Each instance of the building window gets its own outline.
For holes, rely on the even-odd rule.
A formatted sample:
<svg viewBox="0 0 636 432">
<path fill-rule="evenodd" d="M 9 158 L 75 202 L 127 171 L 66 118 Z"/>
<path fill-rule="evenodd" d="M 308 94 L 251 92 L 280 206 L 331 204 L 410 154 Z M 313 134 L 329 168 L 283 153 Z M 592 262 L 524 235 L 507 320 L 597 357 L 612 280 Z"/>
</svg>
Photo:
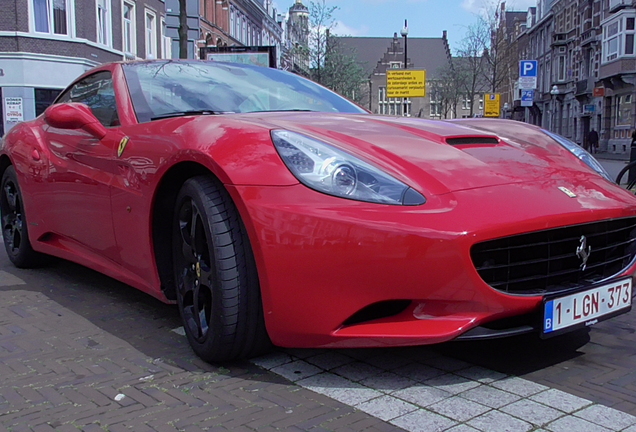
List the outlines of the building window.
<svg viewBox="0 0 636 432">
<path fill-rule="evenodd" d="M 34 23 L 34 28 L 36 32 L 47 33 L 51 33 L 61 35 L 69 35 L 68 29 L 69 25 L 68 0 L 32 0 Z"/>
<path fill-rule="evenodd" d="M 34 88 L 35 104 L 35 113 L 36 117 L 43 113 L 55 100 L 62 90 L 56 89 L 48 89 Z"/>
<path fill-rule="evenodd" d="M 235 10 L 232 6 L 230 14 L 230 34 L 233 38 L 235 35 L 235 30 L 234 26 L 235 18 Z"/>
<path fill-rule="evenodd" d="M 557 81 L 564 81 L 565 79 L 566 67 L 566 57 L 564 56 L 558 56 L 557 61 L 558 66 L 557 73 L 558 73 L 557 77 Z"/>
<path fill-rule="evenodd" d="M 430 117 L 433 118 L 441 118 L 441 95 L 439 92 L 435 91 L 431 93 L 430 106 Z"/>
<path fill-rule="evenodd" d="M 632 107 L 632 94 L 624 95 L 616 97 L 616 125 L 632 125 L 632 117 L 631 113 Z"/>
<path fill-rule="evenodd" d="M 633 58 L 636 54 L 636 50 L 634 46 L 635 38 L 636 11 L 627 9 L 611 16 L 612 18 L 603 24 L 602 63 L 606 63 L 625 56 Z"/>
<path fill-rule="evenodd" d="M 472 102 L 471 98 L 467 95 L 463 95 L 462 98 L 462 109 L 465 110 L 469 110 Z"/>
<path fill-rule="evenodd" d="M 145 34 L 146 56 L 147 59 L 152 59 L 156 58 L 157 41 L 156 36 L 156 15 L 152 12 L 146 9 L 145 18 Z"/>
<path fill-rule="evenodd" d="M 97 0 L 96 4 L 97 6 L 97 42 L 107 46 L 112 46 L 111 37 L 110 0 Z"/>
<path fill-rule="evenodd" d="M 161 49 L 161 57 L 165 59 L 171 57 L 171 37 L 166 36 L 167 30 L 167 26 L 165 21 L 162 17 L 161 22 L 161 42 L 162 40 Z"/>
<path fill-rule="evenodd" d="M 378 113 L 386 115 L 402 115 L 403 100 L 399 98 L 387 98 L 386 87 L 379 87 L 378 90 Z M 410 104 L 410 100 L 407 99 L 407 113 L 409 110 Z"/>
<path fill-rule="evenodd" d="M 122 21 L 123 19 L 123 49 L 125 53 L 129 53 L 134 57 L 136 54 L 136 38 L 135 15 L 135 7 L 134 3 L 125 2 L 123 4 Z"/>
</svg>

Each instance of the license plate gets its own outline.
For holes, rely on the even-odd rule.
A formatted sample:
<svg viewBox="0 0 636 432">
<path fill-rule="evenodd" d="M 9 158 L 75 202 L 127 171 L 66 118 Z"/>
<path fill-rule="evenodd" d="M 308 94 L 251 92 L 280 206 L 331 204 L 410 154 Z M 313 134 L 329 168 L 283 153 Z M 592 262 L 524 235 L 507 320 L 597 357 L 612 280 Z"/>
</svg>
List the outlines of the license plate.
<svg viewBox="0 0 636 432">
<path fill-rule="evenodd" d="M 596 287 L 561 297 L 545 299 L 544 306 L 543 330 L 542 335 L 546 337 L 554 335 L 580 327 L 589 326 L 603 320 L 628 311 L 631 307 L 632 301 L 632 277 L 625 279 L 619 280 Z"/>
</svg>

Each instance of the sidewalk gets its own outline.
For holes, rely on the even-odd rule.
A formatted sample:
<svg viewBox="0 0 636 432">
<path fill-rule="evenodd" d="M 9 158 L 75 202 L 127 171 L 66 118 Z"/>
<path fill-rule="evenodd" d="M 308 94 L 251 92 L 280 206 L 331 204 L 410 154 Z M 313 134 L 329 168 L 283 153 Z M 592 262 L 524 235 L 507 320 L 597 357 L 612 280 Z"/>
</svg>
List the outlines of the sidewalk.
<svg viewBox="0 0 636 432">
<path fill-rule="evenodd" d="M 592 155 L 597 159 L 612 160 L 625 161 L 629 161 L 630 157 L 630 155 L 626 153 L 625 154 L 621 153 L 610 153 L 605 151 L 601 151 Z"/>
</svg>

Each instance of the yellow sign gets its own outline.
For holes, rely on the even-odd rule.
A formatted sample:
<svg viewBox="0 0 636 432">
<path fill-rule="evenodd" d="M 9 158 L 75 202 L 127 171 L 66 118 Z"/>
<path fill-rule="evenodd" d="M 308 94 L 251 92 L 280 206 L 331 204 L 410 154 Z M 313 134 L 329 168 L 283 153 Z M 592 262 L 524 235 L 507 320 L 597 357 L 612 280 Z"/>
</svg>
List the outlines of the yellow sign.
<svg viewBox="0 0 636 432">
<path fill-rule="evenodd" d="M 426 70 L 415 70 L 391 69 L 387 71 L 387 97 L 392 98 L 399 98 L 426 97 Z"/>
<path fill-rule="evenodd" d="M 500 117 L 500 94 L 494 93 L 486 93 L 484 96 L 484 117 Z"/>
</svg>

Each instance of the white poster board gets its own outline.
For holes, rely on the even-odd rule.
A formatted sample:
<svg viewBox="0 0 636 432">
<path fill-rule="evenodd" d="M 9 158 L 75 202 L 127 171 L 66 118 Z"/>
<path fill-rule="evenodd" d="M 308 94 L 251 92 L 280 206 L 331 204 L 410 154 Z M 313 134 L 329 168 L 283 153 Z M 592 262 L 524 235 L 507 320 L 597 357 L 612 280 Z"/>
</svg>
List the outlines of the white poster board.
<svg viewBox="0 0 636 432">
<path fill-rule="evenodd" d="M 5 122 L 20 122 L 24 121 L 23 103 L 23 99 L 20 97 L 4 97 L 4 112 Z"/>
</svg>

